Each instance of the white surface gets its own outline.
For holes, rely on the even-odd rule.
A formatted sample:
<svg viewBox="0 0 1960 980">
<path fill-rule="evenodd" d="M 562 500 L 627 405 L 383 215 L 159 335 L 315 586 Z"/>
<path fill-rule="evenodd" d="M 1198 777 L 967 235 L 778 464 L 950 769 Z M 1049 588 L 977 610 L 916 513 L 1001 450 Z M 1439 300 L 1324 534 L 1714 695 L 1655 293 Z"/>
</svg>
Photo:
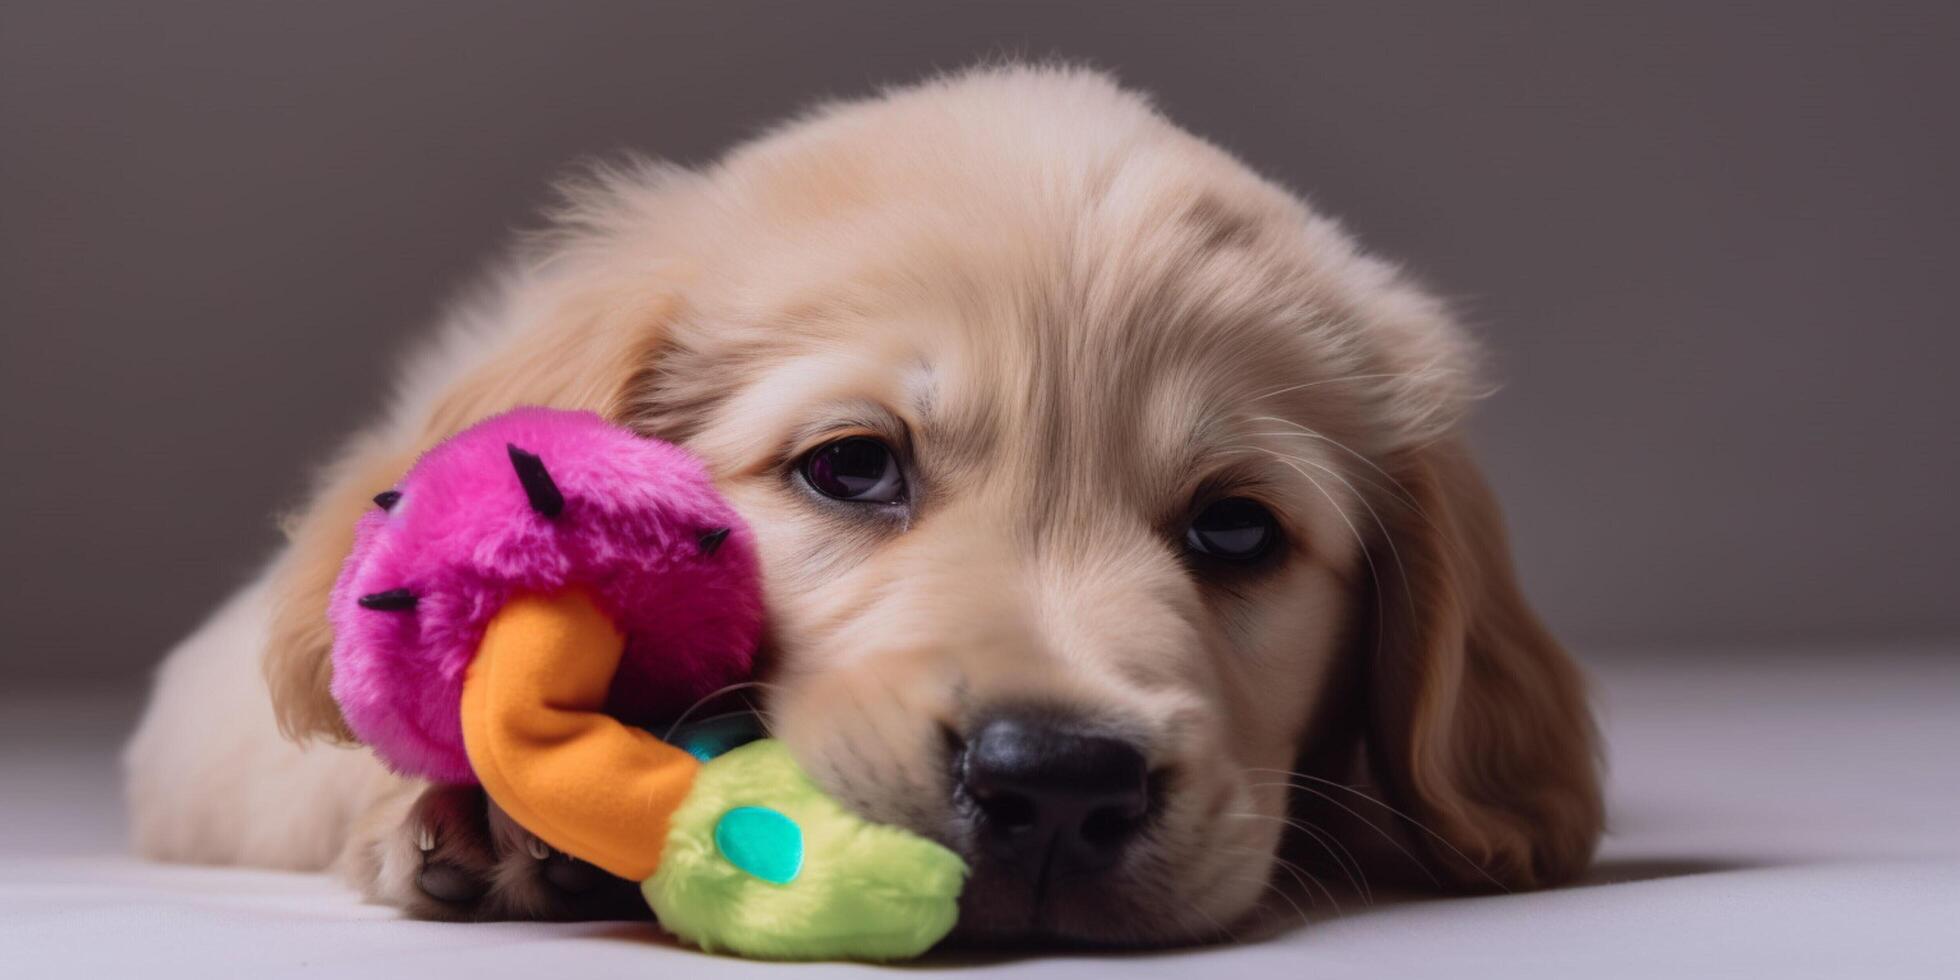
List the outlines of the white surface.
<svg viewBox="0 0 1960 980">
<path fill-rule="evenodd" d="M 1136 956 L 1049 956 L 933 966 L 968 975 L 1065 976 L 1363 977 L 1378 980 L 1558 977 L 1960 977 L 1960 660 L 1952 649 L 1915 653 L 1661 658 L 1594 665 L 1612 761 L 1611 831 L 1590 884 L 1539 894 L 1420 901 L 1361 908 L 1254 945 Z M 122 856 L 111 756 L 131 704 L 43 697 L 0 705 L 0 976 L 306 976 L 526 978 L 707 977 L 768 973 L 834 977 L 870 969 L 843 965 L 775 966 L 699 956 L 658 944 L 637 926 L 512 924 L 463 926 L 400 921 L 321 876 L 150 865 Z"/>
</svg>

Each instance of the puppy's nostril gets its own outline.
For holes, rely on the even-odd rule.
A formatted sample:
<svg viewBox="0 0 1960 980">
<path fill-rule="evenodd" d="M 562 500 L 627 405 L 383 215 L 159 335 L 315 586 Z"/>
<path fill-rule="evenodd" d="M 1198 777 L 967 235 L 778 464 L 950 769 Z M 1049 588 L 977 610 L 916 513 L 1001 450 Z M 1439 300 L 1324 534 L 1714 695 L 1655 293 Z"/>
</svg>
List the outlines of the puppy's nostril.
<svg viewBox="0 0 1960 980">
<path fill-rule="evenodd" d="M 1016 831 L 1027 829 L 1035 824 L 1039 814 L 1037 804 L 1028 797 L 1013 793 L 1000 793 L 989 797 L 977 799 L 976 803 L 985 814 L 988 821 L 1003 830 Z"/>
</svg>

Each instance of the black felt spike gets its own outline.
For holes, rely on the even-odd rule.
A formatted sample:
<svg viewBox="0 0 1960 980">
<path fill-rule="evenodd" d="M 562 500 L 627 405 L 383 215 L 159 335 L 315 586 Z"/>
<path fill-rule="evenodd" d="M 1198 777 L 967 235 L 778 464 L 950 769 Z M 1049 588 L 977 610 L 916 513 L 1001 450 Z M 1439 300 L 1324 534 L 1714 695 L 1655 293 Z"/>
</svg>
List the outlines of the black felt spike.
<svg viewBox="0 0 1960 980">
<path fill-rule="evenodd" d="M 512 444 L 507 444 L 508 452 L 515 471 L 525 491 L 532 509 L 545 517 L 557 517 L 566 505 L 564 497 L 546 469 L 540 457 L 519 448 Z"/>
<path fill-rule="evenodd" d="M 412 610 L 417 606 L 418 597 L 406 588 L 399 588 L 362 596 L 357 601 L 360 606 L 367 609 L 381 611 L 405 611 Z"/>
<path fill-rule="evenodd" d="M 394 490 L 388 490 L 377 494 L 372 498 L 373 502 L 384 511 L 390 511 L 401 498 L 401 492 Z"/>
<path fill-rule="evenodd" d="M 727 527 L 719 527 L 702 532 L 697 539 L 700 550 L 703 555 L 712 556 L 729 536 L 731 529 Z"/>
</svg>

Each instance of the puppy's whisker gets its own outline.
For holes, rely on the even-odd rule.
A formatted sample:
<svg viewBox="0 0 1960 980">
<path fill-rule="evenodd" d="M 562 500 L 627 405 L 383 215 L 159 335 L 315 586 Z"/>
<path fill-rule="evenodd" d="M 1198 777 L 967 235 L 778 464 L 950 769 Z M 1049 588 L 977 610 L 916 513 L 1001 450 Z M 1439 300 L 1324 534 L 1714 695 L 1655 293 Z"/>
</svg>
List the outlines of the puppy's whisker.
<svg viewBox="0 0 1960 980">
<path fill-rule="evenodd" d="M 1275 865 L 1287 871 L 1297 884 L 1304 878 L 1321 885 L 1324 891 L 1326 886 L 1322 883 L 1319 878 L 1299 864 L 1274 854 Z M 1338 906 L 1335 911 L 1339 912 Z"/>
<path fill-rule="evenodd" d="M 1247 788 L 1284 787 L 1310 794 L 1346 812 L 1367 826 L 1404 856 L 1437 886 L 1441 887 L 1441 882 L 1425 862 L 1379 825 L 1325 793 L 1312 787 L 1288 782 L 1275 783 L 1250 783 Z"/>
<path fill-rule="evenodd" d="M 725 685 L 699 698 L 679 715 L 668 727 L 662 740 L 671 740 L 672 736 L 684 725 L 695 712 L 720 697 L 739 691 L 749 689 L 782 689 L 782 686 L 758 680 L 749 680 Z"/>
<path fill-rule="evenodd" d="M 1299 917 L 1303 927 L 1311 927 L 1312 921 L 1311 916 L 1281 888 L 1268 879 L 1257 879 L 1259 884 L 1265 889 L 1277 895 L 1291 906 Z M 1343 915 L 1337 904 L 1335 910 L 1336 915 Z M 1236 876 L 1236 880 L 1248 880 L 1243 876 Z M 1324 891 L 1326 886 L 1322 885 Z M 1331 892 L 1329 894 L 1331 902 Z"/>
<path fill-rule="evenodd" d="M 1393 536 L 1371 503 L 1345 476 L 1330 467 L 1302 458 L 1265 450 L 1278 458 L 1287 459 L 1318 469 L 1341 482 L 1362 505 L 1376 525 L 1389 549 L 1404 587 L 1403 591 L 1405 600 L 1409 608 L 1410 622 L 1420 621 L 1414 605 L 1413 589 L 1409 587 L 1411 583 Z"/>
<path fill-rule="evenodd" d="M 1374 460 L 1334 438 L 1297 422 L 1273 416 L 1253 416 L 1251 421 L 1269 422 L 1286 426 L 1292 431 L 1275 433 L 1269 432 L 1254 433 L 1258 435 L 1306 438 L 1326 443 L 1356 459 L 1380 475 L 1399 496 L 1401 500 L 1426 521 L 1428 517 L 1411 491 L 1402 483 Z"/>
<path fill-rule="evenodd" d="M 1239 874 L 1227 876 L 1226 881 L 1256 882 L 1266 889 L 1281 897 L 1300 917 L 1303 926 L 1311 926 L 1312 917 L 1283 889 L 1271 881 L 1270 876 L 1254 878 L 1248 875 Z M 1333 893 L 1317 876 L 1307 873 L 1306 877 L 1319 888 L 1329 901 L 1336 915 L 1341 917 L 1344 913 Z M 1310 890 L 1305 893 L 1309 900 L 1310 905 L 1317 902 Z"/>
<path fill-rule="evenodd" d="M 1345 809 L 1355 817 L 1370 827 L 1374 827 L 1374 831 L 1390 840 L 1392 844 L 1395 840 L 1388 836 L 1388 832 L 1369 819 L 1349 809 L 1331 796 L 1327 796 L 1323 790 L 1316 790 L 1311 786 L 1302 786 L 1293 782 L 1294 778 L 1301 778 L 1301 780 L 1310 780 L 1326 786 L 1332 786 L 1338 790 L 1345 790 L 1367 802 L 1392 813 L 1420 831 L 1427 834 L 1455 855 L 1478 870 L 1491 883 L 1509 893 L 1509 888 L 1504 888 L 1503 883 L 1490 876 L 1490 872 L 1484 872 L 1484 868 L 1474 860 L 1470 860 L 1470 855 L 1465 855 L 1460 851 L 1442 835 L 1418 819 L 1385 802 L 1358 790 L 1352 786 L 1336 780 L 1330 780 L 1324 776 L 1314 776 L 1305 772 L 1296 772 L 1296 770 L 1284 770 L 1284 768 L 1247 768 L 1247 772 L 1275 772 L 1284 776 L 1288 776 L 1288 782 L 1255 782 L 1249 785 L 1249 789 L 1253 786 L 1285 786 L 1301 792 L 1306 792 L 1340 808 Z M 1417 865 L 1427 872 L 1427 866 L 1417 859 Z M 1436 882 L 1435 874 L 1431 874 L 1431 882 Z M 1403 855 L 1407 855 L 1407 851 L 1403 851 Z M 1415 860 L 1412 854 L 1410 860 Z M 1440 887 L 1442 882 L 1437 882 Z"/>
<path fill-rule="evenodd" d="M 1454 542 L 1453 537 L 1440 527 L 1408 487 L 1373 460 L 1333 438 L 1293 421 L 1270 416 L 1257 416 L 1253 420 L 1272 422 L 1290 427 L 1294 431 L 1276 432 L 1255 432 L 1250 435 L 1275 437 L 1311 439 L 1327 443 L 1359 460 L 1380 475 L 1389 484 L 1383 487 L 1391 498 L 1405 507 L 1434 532 L 1437 538 Z M 1363 480 L 1370 487 L 1381 486 L 1372 480 Z M 1430 444 L 1425 442 L 1421 448 L 1425 448 Z"/>
<path fill-rule="evenodd" d="M 1276 895 L 1290 907 L 1299 918 L 1302 927 L 1311 927 L 1313 920 L 1306 908 L 1317 907 L 1317 899 L 1309 888 L 1301 893 L 1308 899 L 1308 907 L 1303 907 L 1290 895 L 1267 877 L 1255 877 L 1243 874 L 1226 874 L 1219 878 L 1219 884 L 1230 884 L 1239 882 L 1256 883 Z"/>
<path fill-rule="evenodd" d="M 1378 494 L 1387 501 L 1391 501 L 1399 505 L 1408 506 L 1399 495 L 1397 489 L 1378 479 L 1372 479 L 1363 474 L 1356 473 L 1351 476 L 1358 485 Z M 1298 437 L 1298 433 L 1282 432 L 1251 432 L 1247 435 L 1289 438 Z"/>
<path fill-rule="evenodd" d="M 1337 806 L 1342 806 L 1323 791 L 1291 782 L 1292 777 L 1320 783 L 1346 791 L 1380 807 L 1418 829 L 1444 846 L 1498 888 L 1506 892 L 1512 891 L 1444 837 L 1416 818 L 1371 795 L 1337 781 L 1296 771 L 1262 768 L 1248 768 L 1246 772 L 1263 772 L 1279 774 L 1289 778 L 1284 783 L 1250 784 L 1256 786 L 1283 786 L 1311 793 Z M 1394 843 L 1383 829 L 1357 814 L 1356 816 Z M 1428 872 L 1427 866 L 1418 860 L 1417 865 Z M 1431 881 L 1438 881 L 1434 875 L 1430 873 Z"/>
<path fill-rule="evenodd" d="M 718 713 L 694 720 L 693 724 L 704 725 L 725 719 L 743 717 L 754 717 L 759 725 L 763 730 L 766 737 L 774 737 L 771 733 L 773 727 L 765 712 L 752 705 L 745 710 L 741 710 Z"/>
<path fill-rule="evenodd" d="M 1244 812 L 1232 812 L 1224 815 L 1231 818 L 1265 820 L 1279 823 L 1306 835 L 1317 843 L 1348 879 L 1356 894 L 1360 896 L 1371 905 L 1373 901 L 1373 894 L 1361 865 L 1335 835 L 1308 821 L 1272 815 Z M 1275 855 L 1274 861 L 1284 860 Z"/>
<path fill-rule="evenodd" d="M 1302 894 L 1309 896 L 1310 905 L 1313 900 L 1311 891 L 1306 882 L 1306 878 L 1312 875 L 1299 865 L 1273 854 L 1272 859 L 1274 866 L 1286 872 L 1300 889 Z"/>
<path fill-rule="evenodd" d="M 1349 877 L 1352 884 L 1356 875 L 1359 879 L 1359 889 L 1365 901 L 1372 906 L 1374 902 L 1374 893 L 1372 885 L 1361 862 L 1335 833 L 1301 818 L 1288 818 L 1297 819 L 1317 842 L 1321 843 L 1323 850 L 1329 850 L 1329 844 L 1340 852 L 1336 856 L 1330 849 L 1330 854 L 1339 866 L 1343 859 L 1354 868 L 1354 875 Z"/>
<path fill-rule="evenodd" d="M 1240 847 L 1238 848 L 1225 848 L 1229 851 L 1238 851 L 1258 855 L 1264 854 L 1274 866 L 1286 872 L 1300 889 L 1301 893 L 1307 897 L 1310 903 L 1317 901 L 1305 879 L 1313 877 L 1311 873 L 1299 865 L 1275 853 L 1266 853 Z"/>
</svg>

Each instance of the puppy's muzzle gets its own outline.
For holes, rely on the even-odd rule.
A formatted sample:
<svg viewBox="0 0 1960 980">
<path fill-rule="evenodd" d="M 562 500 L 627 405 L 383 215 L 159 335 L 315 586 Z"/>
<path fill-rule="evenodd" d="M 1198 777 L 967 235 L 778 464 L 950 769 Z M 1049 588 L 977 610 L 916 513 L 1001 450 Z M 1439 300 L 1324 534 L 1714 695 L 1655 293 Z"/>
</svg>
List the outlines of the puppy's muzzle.
<svg viewBox="0 0 1960 980">
<path fill-rule="evenodd" d="M 1117 864 L 1150 817 L 1154 806 L 1152 778 L 1145 754 L 1129 741 L 1097 734 L 1068 719 L 1019 713 L 992 715 L 973 727 L 954 759 L 955 790 L 983 860 L 1035 880 L 1103 871 Z"/>
</svg>

